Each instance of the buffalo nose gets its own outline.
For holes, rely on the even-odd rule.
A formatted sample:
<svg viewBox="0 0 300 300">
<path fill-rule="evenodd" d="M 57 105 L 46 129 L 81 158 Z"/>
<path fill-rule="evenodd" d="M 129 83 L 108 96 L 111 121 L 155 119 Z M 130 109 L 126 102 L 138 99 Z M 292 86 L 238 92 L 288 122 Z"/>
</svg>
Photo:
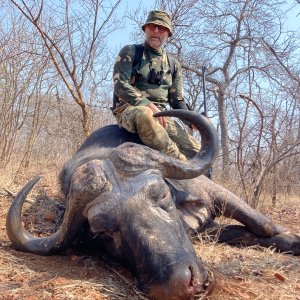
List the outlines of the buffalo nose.
<svg viewBox="0 0 300 300">
<path fill-rule="evenodd" d="M 204 293 L 206 288 L 207 281 L 207 274 L 200 274 L 199 270 L 197 266 L 190 265 L 190 266 L 184 268 L 180 268 L 174 273 L 172 275 L 168 282 L 164 284 L 155 285 L 151 286 L 149 291 L 149 295 L 152 299 L 159 300 L 189 300 L 193 299 L 196 294 Z"/>
</svg>

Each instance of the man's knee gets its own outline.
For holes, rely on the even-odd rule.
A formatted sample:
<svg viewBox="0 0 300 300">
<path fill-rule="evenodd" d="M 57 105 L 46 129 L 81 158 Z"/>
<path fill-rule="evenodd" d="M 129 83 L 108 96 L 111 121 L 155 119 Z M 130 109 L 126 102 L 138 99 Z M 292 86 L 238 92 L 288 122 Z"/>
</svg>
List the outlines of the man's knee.
<svg viewBox="0 0 300 300">
<path fill-rule="evenodd" d="M 153 119 L 154 119 L 152 110 L 149 107 L 145 106 L 140 106 L 136 108 L 136 114 L 135 112 L 136 122 L 139 124 L 144 123 L 148 123 L 153 121 Z"/>
</svg>

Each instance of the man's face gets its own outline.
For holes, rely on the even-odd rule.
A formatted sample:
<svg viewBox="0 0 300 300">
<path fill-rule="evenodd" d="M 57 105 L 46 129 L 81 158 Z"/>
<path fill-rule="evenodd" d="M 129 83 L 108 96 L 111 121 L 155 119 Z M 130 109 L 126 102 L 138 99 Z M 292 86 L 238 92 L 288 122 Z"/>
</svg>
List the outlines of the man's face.
<svg viewBox="0 0 300 300">
<path fill-rule="evenodd" d="M 168 38 L 169 34 L 169 30 L 165 27 L 163 26 L 150 23 L 145 26 L 145 38 L 148 44 L 153 48 L 157 50 L 161 49 L 166 42 Z"/>
</svg>

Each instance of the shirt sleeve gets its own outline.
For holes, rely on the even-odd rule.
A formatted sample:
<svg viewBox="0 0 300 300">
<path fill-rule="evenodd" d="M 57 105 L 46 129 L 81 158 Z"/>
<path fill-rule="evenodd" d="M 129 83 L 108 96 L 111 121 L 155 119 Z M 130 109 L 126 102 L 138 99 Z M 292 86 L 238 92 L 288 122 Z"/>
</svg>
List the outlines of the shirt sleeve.
<svg viewBox="0 0 300 300">
<path fill-rule="evenodd" d="M 168 97 L 168 101 L 170 105 L 173 109 L 182 109 L 189 110 L 184 100 L 183 88 L 183 84 L 182 69 L 180 64 L 176 59 L 175 61 L 175 73 L 173 77 L 172 84 L 171 88 L 170 88 Z"/>
<path fill-rule="evenodd" d="M 124 102 L 134 106 L 141 105 L 147 105 L 151 102 L 145 97 L 142 94 L 137 88 L 132 85 L 134 78 L 132 78 L 133 64 L 135 52 L 135 45 L 128 45 L 123 47 L 119 53 L 116 59 L 113 71 L 114 93 Z"/>
</svg>

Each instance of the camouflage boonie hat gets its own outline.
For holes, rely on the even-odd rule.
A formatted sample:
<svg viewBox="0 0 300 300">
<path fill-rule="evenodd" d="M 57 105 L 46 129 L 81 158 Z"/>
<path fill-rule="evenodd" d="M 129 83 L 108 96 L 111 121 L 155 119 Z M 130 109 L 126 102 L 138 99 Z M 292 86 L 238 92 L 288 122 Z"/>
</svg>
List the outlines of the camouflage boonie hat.
<svg viewBox="0 0 300 300">
<path fill-rule="evenodd" d="M 163 26 L 167 28 L 169 31 L 169 35 L 170 37 L 173 33 L 171 21 L 169 14 L 167 12 L 163 11 L 153 10 L 155 11 L 150 11 L 150 12 L 147 19 L 145 24 L 142 27 L 143 31 L 145 31 L 145 26 L 150 23 Z"/>
</svg>

